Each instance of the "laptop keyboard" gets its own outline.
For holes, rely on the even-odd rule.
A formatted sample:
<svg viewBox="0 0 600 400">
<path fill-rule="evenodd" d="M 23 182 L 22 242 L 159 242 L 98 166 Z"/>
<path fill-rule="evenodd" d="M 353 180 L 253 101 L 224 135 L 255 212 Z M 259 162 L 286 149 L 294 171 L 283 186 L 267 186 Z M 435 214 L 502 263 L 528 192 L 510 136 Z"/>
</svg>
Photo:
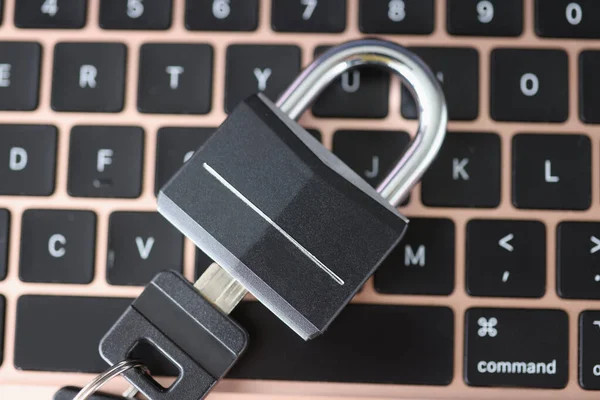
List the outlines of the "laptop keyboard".
<svg viewBox="0 0 600 400">
<path fill-rule="evenodd" d="M 449 105 L 449 134 L 437 159 L 400 210 L 412 220 L 407 235 L 325 335 L 306 344 L 260 304 L 248 299 L 232 314 L 251 334 L 250 350 L 216 391 L 229 398 L 242 398 L 237 394 L 352 397 L 407 398 L 597 398 L 600 387 L 600 222 L 597 125 L 600 121 L 600 50 L 600 2 L 593 0 L 5 0 L 1 3 L 0 46 L 0 398 L 41 398 L 38 389 L 49 399 L 60 387 L 83 384 L 106 366 L 97 353 L 97 341 L 154 274 L 167 268 L 179 271 L 192 281 L 212 262 L 156 212 L 156 193 L 243 98 L 259 90 L 274 100 L 313 57 L 332 45 L 358 37 L 377 36 L 404 44 L 426 60 L 442 83 Z M 377 69 L 367 68 L 343 74 L 317 99 L 300 123 L 374 187 L 389 171 L 416 128 L 417 106 L 399 79 Z"/>
</svg>

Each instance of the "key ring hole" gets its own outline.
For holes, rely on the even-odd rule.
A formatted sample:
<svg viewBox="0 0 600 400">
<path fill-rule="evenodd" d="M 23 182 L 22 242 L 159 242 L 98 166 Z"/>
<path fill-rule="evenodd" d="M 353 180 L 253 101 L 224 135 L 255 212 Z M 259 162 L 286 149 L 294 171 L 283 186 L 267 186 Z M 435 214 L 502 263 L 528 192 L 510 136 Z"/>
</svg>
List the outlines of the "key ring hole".
<svg viewBox="0 0 600 400">
<path fill-rule="evenodd" d="M 144 364 L 148 370 L 144 375 L 147 380 L 159 390 L 163 391 L 167 391 L 181 378 L 182 372 L 180 368 L 158 346 L 145 338 L 135 343 L 128 354 L 128 358 L 138 360 Z M 151 375 L 149 371 L 153 372 Z"/>
</svg>

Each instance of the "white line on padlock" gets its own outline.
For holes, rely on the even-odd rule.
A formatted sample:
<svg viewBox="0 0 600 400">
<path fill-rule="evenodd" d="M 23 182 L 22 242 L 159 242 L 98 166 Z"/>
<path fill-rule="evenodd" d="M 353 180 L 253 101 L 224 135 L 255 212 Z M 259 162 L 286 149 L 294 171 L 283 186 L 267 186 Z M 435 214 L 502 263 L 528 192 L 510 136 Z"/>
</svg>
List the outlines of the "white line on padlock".
<svg viewBox="0 0 600 400">
<path fill-rule="evenodd" d="M 344 285 L 344 281 L 336 274 L 305 248 L 261 210 L 248 199 L 211 167 L 207 163 L 203 163 L 203 168 L 209 172 L 214 177 L 223 185 L 259 215 L 272 226 L 276 229 L 310 259 L 340 285 Z"/>
</svg>

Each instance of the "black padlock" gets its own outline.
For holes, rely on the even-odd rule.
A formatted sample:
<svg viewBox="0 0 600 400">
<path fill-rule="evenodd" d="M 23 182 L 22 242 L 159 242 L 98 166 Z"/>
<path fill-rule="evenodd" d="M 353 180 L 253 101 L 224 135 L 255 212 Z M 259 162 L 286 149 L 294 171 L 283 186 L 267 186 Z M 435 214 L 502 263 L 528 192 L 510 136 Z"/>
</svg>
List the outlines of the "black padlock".
<svg viewBox="0 0 600 400">
<path fill-rule="evenodd" d="M 252 96 L 238 106 L 215 133 L 162 189 L 158 196 L 159 211 L 201 249 L 303 338 L 309 339 L 323 332 L 401 239 L 408 222 L 394 207 L 406 196 L 436 155 L 444 138 L 447 116 L 442 90 L 429 68 L 413 55 L 394 43 L 377 40 L 362 40 L 341 45 L 325 53 L 300 75 L 276 105 L 260 94 Z M 376 191 L 294 121 L 315 97 L 335 78 L 345 71 L 364 64 L 385 66 L 398 73 L 419 103 L 421 119 L 417 136 L 392 172 Z"/>
</svg>

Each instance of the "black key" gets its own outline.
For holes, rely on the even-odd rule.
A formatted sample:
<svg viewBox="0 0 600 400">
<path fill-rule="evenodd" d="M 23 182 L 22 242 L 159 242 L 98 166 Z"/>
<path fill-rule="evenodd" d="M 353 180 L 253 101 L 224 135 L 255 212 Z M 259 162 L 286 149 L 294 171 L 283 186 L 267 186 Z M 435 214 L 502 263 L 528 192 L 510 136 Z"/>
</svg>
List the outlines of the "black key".
<svg viewBox="0 0 600 400">
<path fill-rule="evenodd" d="M 434 0 L 360 0 L 359 5 L 359 25 L 361 32 L 366 33 L 412 34 L 429 34 L 433 32 L 434 26 L 434 13 L 435 5 Z"/>
<path fill-rule="evenodd" d="M 138 96 L 138 108 L 140 112 L 149 113 L 204 114 L 210 112 L 212 97 L 212 82 L 213 50 L 210 45 L 202 44 L 142 44 L 140 52 Z"/>
<path fill-rule="evenodd" d="M 57 43 L 54 50 L 54 60 L 52 84 L 52 108 L 57 111 L 104 112 L 118 112 L 123 109 L 124 101 L 126 50 L 125 45 L 120 43 Z"/>
<path fill-rule="evenodd" d="M 382 181 L 396 164 L 410 140 L 408 133 L 397 131 L 361 131 L 350 130 L 346 131 L 337 131 L 334 136 L 333 141 L 333 152 L 343 161 L 371 185 L 375 187 Z"/>
<path fill-rule="evenodd" d="M 579 0 L 575 1 L 569 0 L 535 0 L 535 28 L 537 35 L 542 37 L 565 38 L 600 38 L 600 27 L 597 22 L 600 11 L 600 2 L 593 0 Z"/>
<path fill-rule="evenodd" d="M 363 118 L 382 118 L 388 115 L 388 106 L 390 74 L 378 67 L 364 67 L 343 73 L 341 77 L 333 81 L 319 96 L 313 104 L 312 111 L 315 116 L 322 117 Z M 315 52 L 315 57 L 325 51 L 328 46 L 319 46 Z"/>
<path fill-rule="evenodd" d="M 563 310 L 544 310 L 477 308 L 472 308 L 466 311 L 465 322 L 465 380 L 468 385 L 476 386 L 555 388 L 563 388 L 567 385 L 569 368 L 568 357 L 569 334 L 568 329 L 568 316 Z"/>
<path fill-rule="evenodd" d="M 29 0 L 27 1 L 15 1 L 15 7 L 14 22 L 17 27 L 23 28 L 62 29 L 75 29 L 82 28 L 86 22 L 87 0 Z"/>
<path fill-rule="evenodd" d="M 454 289 L 455 275 L 454 271 L 455 233 L 454 223 L 448 219 L 420 218 L 410 218 L 410 227 L 401 242 L 390 254 L 376 272 L 374 280 L 375 290 L 381 293 L 394 294 L 450 295 Z"/>
<path fill-rule="evenodd" d="M 225 102 L 225 112 L 230 113 L 238 102 L 257 92 L 264 92 L 267 97 L 274 101 L 299 74 L 301 63 L 301 52 L 299 47 L 290 45 L 232 45 L 227 48 Z"/>
<path fill-rule="evenodd" d="M 196 248 L 195 269 L 195 279 L 198 279 L 214 261 L 198 248 Z"/>
<path fill-rule="evenodd" d="M 3 359 L 4 337 L 4 330 L 5 308 L 5 300 L 4 296 L 0 295 L 0 365 L 2 365 Z"/>
<path fill-rule="evenodd" d="M 422 184 L 422 201 L 426 206 L 459 207 L 474 207 L 491 208 L 496 207 L 500 204 L 501 181 L 501 143 L 500 138 L 497 134 L 489 133 L 449 133 L 446 138 L 439 154 L 423 177 Z"/>
<path fill-rule="evenodd" d="M 25 282 L 60 283 L 72 283 L 83 284 L 92 282 L 94 273 L 96 216 L 94 212 L 90 211 L 56 210 L 38 210 L 30 209 L 23 213 L 22 222 L 19 278 Z"/>
<path fill-rule="evenodd" d="M 9 243 L 10 223 L 10 213 L 4 209 L 0 209 L 0 281 L 5 279 L 7 273 L 8 259 L 8 247 Z M 0 359 L 1 362 L 1 356 Z"/>
<path fill-rule="evenodd" d="M 578 222 L 570 221 L 560 223 L 557 228 L 557 292 L 562 298 L 581 299 L 600 299 L 600 222 Z"/>
<path fill-rule="evenodd" d="M 38 105 L 38 97 L 40 74 L 41 47 L 38 43 L 32 42 L 0 42 L 0 110 L 4 110 L 17 111 L 21 110 L 28 111 L 36 109 Z"/>
<path fill-rule="evenodd" d="M 523 0 L 447 0 L 447 29 L 450 34 L 455 35 L 480 36 L 503 36 L 512 37 L 521 36 L 523 29 Z"/>
<path fill-rule="evenodd" d="M 517 208 L 534 209 L 557 209 L 584 210 L 589 208 L 591 204 L 591 142 L 587 136 L 574 134 L 563 135 L 545 134 L 518 134 L 513 137 L 512 173 L 513 203 Z"/>
<path fill-rule="evenodd" d="M 271 24 L 274 31 L 289 32 L 318 32 L 339 33 L 344 31 L 346 26 L 346 0 L 298 0 L 294 1 L 284 0 L 272 0 L 272 17 Z"/>
<path fill-rule="evenodd" d="M 593 311 L 589 310 L 581 313 L 579 320 L 579 382 L 582 388 L 589 390 L 600 390 L 600 311 Z"/>
<path fill-rule="evenodd" d="M 212 134 L 216 128 L 176 127 L 165 127 L 158 130 L 156 163 L 155 186 L 155 195 L 160 189 L 179 169 Z"/>
<path fill-rule="evenodd" d="M 57 128 L 49 125 L 0 125 L 0 183 L 0 195 L 15 195 L 48 196 L 54 192 L 57 137 Z"/>
<path fill-rule="evenodd" d="M 117 285 L 146 285 L 159 272 L 165 270 L 173 270 L 181 272 L 183 263 L 183 235 L 158 213 L 150 212 L 115 212 L 110 215 L 107 263 L 107 279 L 110 284 Z"/>
<path fill-rule="evenodd" d="M 25 295 L 18 298 L 17 306 L 16 337 L 15 343 L 14 366 L 21 370 L 99 373 L 106 369 L 107 365 L 98 352 L 99 341 L 131 302 L 131 299 L 116 298 L 53 296 Z"/>
<path fill-rule="evenodd" d="M 479 55 L 476 49 L 470 48 L 421 48 L 410 48 L 425 61 L 432 69 L 442 84 L 448 105 L 448 114 L 450 120 L 473 120 L 477 118 L 479 110 Z M 418 114 L 415 101 L 408 90 L 402 85 L 401 109 L 402 115 L 408 119 L 416 119 Z"/>
<path fill-rule="evenodd" d="M 307 342 L 300 338 L 259 302 L 244 302 L 233 311 L 233 318 L 245 328 L 252 339 L 244 355 L 227 375 L 231 378 L 306 381 L 432 385 L 449 385 L 453 378 L 454 340 L 454 316 L 451 309 L 444 307 L 421 307 L 349 304 L 341 313 L 325 334 Z"/>
<path fill-rule="evenodd" d="M 311 134 L 317 141 L 321 143 L 322 141 L 322 136 L 320 131 L 316 129 L 306 128 L 307 132 Z"/>
<path fill-rule="evenodd" d="M 466 254 L 466 288 L 468 293 L 473 296 L 510 297 L 542 297 L 546 290 L 546 232 L 545 225 L 538 221 L 494 220 L 472 220 L 467 223 Z"/>
<path fill-rule="evenodd" d="M 82 388 L 70 387 L 61 388 L 54 396 L 52 400 L 73 400 Z M 107 394 L 103 394 L 102 392 L 98 392 L 90 397 L 90 400 L 123 400 L 123 397 L 116 396 Z"/>
<path fill-rule="evenodd" d="M 600 52 L 588 50 L 580 52 L 579 61 L 579 114 L 582 121 L 588 123 L 600 123 L 600 113 L 597 112 L 600 108 L 600 78 L 597 72 L 600 71 Z"/>
<path fill-rule="evenodd" d="M 185 21 L 186 29 L 191 30 L 216 31 L 253 31 L 257 29 L 258 25 L 258 16 L 259 4 L 258 0 L 186 0 Z"/>
<path fill-rule="evenodd" d="M 492 118 L 499 121 L 550 122 L 564 122 L 568 117 L 569 108 L 568 89 L 568 56 L 563 50 L 495 49 L 491 55 L 491 80 L 490 109 Z"/>
<path fill-rule="evenodd" d="M 101 28 L 106 29 L 122 29 L 145 30 L 167 30 L 171 25 L 172 0 L 100 0 L 99 23 Z"/>
<path fill-rule="evenodd" d="M 80 197 L 109 197 L 134 198 L 140 196 L 142 184 L 144 132 L 142 128 L 129 126 L 74 126 L 71 132 L 69 163 L 68 191 L 71 196 Z"/>
</svg>

